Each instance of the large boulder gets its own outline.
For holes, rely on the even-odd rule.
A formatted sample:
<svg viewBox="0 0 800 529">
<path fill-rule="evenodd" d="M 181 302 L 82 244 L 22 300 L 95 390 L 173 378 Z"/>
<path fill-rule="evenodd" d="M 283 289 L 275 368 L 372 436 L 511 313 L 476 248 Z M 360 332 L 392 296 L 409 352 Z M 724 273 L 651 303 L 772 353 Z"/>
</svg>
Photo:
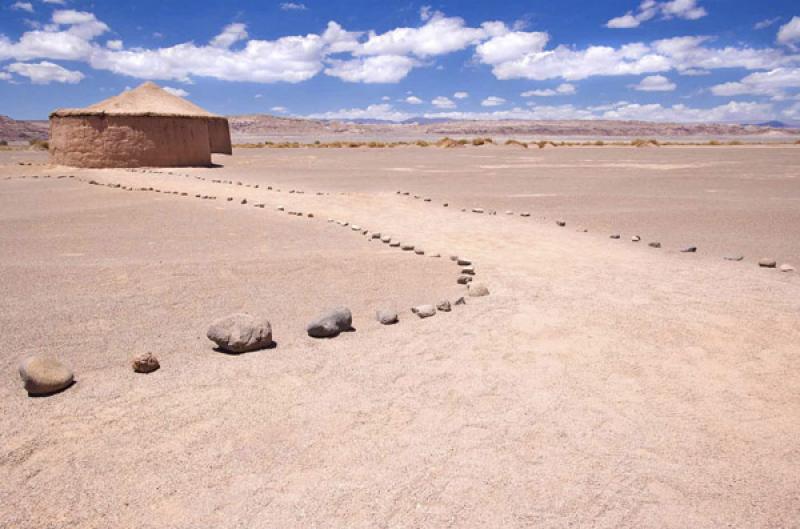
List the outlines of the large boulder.
<svg viewBox="0 0 800 529">
<path fill-rule="evenodd" d="M 338 307 L 322 314 L 308 324 L 306 330 L 309 336 L 317 338 L 325 338 L 338 336 L 341 332 L 351 330 L 352 328 L 352 315 L 350 310 L 345 307 Z"/>
<path fill-rule="evenodd" d="M 237 313 L 219 319 L 213 322 L 207 332 L 207 337 L 214 342 L 223 351 L 234 353 L 240 353 L 267 348 L 273 346 L 271 323 L 266 319 L 242 313 Z"/>
<path fill-rule="evenodd" d="M 52 394 L 60 391 L 70 386 L 74 380 L 74 375 L 72 371 L 57 360 L 48 357 L 34 356 L 23 360 L 19 367 L 19 374 L 29 395 L 35 396 Z"/>
</svg>

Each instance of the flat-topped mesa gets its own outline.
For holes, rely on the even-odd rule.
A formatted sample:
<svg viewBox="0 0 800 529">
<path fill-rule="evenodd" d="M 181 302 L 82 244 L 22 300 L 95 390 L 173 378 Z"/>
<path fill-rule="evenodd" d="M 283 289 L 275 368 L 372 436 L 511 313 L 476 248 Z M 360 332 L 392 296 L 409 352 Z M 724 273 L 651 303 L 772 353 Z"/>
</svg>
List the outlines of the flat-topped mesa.
<svg viewBox="0 0 800 529">
<path fill-rule="evenodd" d="M 152 82 L 147 82 L 134 89 L 82 109 L 60 109 L 50 114 L 50 149 L 51 161 L 56 164 L 77 167 L 142 167 L 211 166 L 211 153 L 232 154 L 232 150 L 228 119 L 210 113 L 190 102 L 168 92 Z"/>
</svg>

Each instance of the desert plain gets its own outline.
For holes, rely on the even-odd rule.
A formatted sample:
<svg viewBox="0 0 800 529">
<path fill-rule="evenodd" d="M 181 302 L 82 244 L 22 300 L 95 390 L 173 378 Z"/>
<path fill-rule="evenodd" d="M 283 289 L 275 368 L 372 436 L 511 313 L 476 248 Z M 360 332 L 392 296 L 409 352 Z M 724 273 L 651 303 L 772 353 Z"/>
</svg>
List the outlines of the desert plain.
<svg viewBox="0 0 800 529">
<path fill-rule="evenodd" d="M 758 267 L 761 257 L 800 266 L 800 145 L 534 148 L 489 145 L 456 149 L 405 147 L 378 149 L 237 149 L 212 168 L 87 170 L 50 166 L 43 151 L 0 151 L 0 326 L 4 333 L 0 374 L 0 527 L 230 528 L 657 527 L 800 527 L 800 280 L 796 273 Z M 212 319 L 239 311 L 263 314 L 272 322 L 276 347 L 236 356 L 216 352 L 204 334 Z M 76 384 L 47 398 L 28 398 L 16 372 L 20 360 L 32 354 L 53 355 L 75 370 Z M 309 338 L 303 328 L 320 310 L 341 304 L 352 308 L 355 330 L 326 341 Z M 491 295 L 469 298 L 450 255 L 469 259 Z M 467 303 L 422 320 L 409 307 L 464 297 Z M 157 355 L 162 368 L 146 376 L 131 372 L 129 358 L 145 351 Z M 423 248 L 423 255 L 382 244 L 374 232 Z M 374 316 L 383 306 L 399 311 L 400 323 L 382 327 Z"/>
</svg>

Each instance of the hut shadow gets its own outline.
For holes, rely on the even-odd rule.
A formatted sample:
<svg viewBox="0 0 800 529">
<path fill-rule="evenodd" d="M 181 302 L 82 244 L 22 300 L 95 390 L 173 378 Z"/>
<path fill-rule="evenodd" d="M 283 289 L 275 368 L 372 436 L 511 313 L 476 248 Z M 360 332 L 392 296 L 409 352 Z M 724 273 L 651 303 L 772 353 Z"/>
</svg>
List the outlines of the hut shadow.
<svg viewBox="0 0 800 529">
<path fill-rule="evenodd" d="M 260 348 L 247 351 L 237 352 L 227 350 L 220 347 L 213 347 L 213 351 L 217 352 L 222 353 L 228 356 L 239 356 L 245 354 L 252 353 L 265 350 L 272 350 L 278 348 L 278 342 L 273 340 L 270 344 Z"/>
<path fill-rule="evenodd" d="M 60 394 L 64 392 L 68 389 L 74 386 L 78 382 L 74 379 L 72 382 L 63 388 L 56 391 L 47 393 L 35 394 L 28 393 L 28 398 L 45 398 L 53 396 Z"/>
</svg>

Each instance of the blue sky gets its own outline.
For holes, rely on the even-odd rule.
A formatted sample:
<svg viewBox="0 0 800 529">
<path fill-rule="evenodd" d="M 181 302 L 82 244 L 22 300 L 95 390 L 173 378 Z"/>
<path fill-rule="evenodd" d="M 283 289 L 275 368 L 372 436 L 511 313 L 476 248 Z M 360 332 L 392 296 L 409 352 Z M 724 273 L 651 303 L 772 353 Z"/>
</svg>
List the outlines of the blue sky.
<svg viewBox="0 0 800 529">
<path fill-rule="evenodd" d="M 709 0 L 507 1 L 381 3 L 373 0 L 281 2 L 260 1 L 158 1 L 4 0 L 0 12 L 0 113 L 20 119 L 44 118 L 55 108 L 85 106 L 151 79 L 215 113 L 226 114 L 266 113 L 327 118 L 406 119 L 413 116 L 504 119 L 638 119 L 664 121 L 757 121 L 773 119 L 800 123 L 800 4 L 795 1 Z"/>
</svg>

